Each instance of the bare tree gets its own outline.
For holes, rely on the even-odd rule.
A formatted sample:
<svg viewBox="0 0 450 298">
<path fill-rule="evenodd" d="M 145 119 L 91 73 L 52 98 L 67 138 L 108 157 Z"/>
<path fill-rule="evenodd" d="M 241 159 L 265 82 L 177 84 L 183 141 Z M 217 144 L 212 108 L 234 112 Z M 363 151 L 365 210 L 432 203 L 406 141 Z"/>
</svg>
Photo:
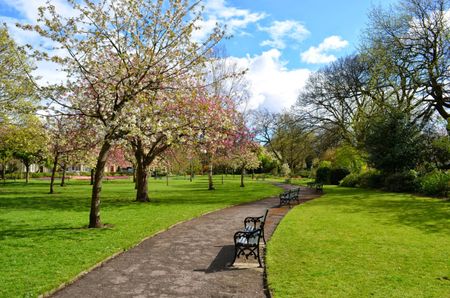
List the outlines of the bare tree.
<svg viewBox="0 0 450 298">
<path fill-rule="evenodd" d="M 375 42 L 383 49 L 381 53 L 389 50 L 389 55 L 379 55 L 378 58 L 384 57 L 383 61 L 390 65 L 403 66 L 405 71 L 400 71 L 397 79 L 407 83 L 414 94 L 416 105 L 420 107 L 419 115 L 426 123 L 435 112 L 448 123 L 446 132 L 450 131 L 449 117 L 450 99 L 450 21 L 448 13 L 450 9 L 450 2 L 446 0 L 402 0 L 399 6 L 386 9 L 374 9 L 370 16 L 371 23 L 367 31 L 369 39 Z"/>
</svg>

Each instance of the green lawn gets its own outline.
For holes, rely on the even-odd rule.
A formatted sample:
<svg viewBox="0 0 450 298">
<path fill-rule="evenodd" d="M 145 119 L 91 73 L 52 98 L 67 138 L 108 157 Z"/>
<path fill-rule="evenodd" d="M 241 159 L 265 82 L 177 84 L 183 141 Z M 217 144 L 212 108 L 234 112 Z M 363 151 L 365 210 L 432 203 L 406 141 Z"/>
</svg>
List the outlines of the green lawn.
<svg viewBox="0 0 450 298">
<path fill-rule="evenodd" d="M 73 279 L 76 275 L 117 252 L 130 248 L 145 238 L 169 227 L 174 224 L 220 208 L 278 194 L 280 189 L 267 183 L 252 181 L 246 178 L 246 188 L 240 188 L 238 175 L 233 180 L 229 175 L 223 186 L 220 182 L 220 177 L 216 177 L 216 191 L 208 191 L 206 178 L 197 177 L 192 183 L 184 179 L 171 180 L 169 186 L 165 186 L 165 180 L 150 180 L 149 186 L 152 203 L 133 203 L 135 193 L 131 181 L 104 182 L 102 194 L 101 216 L 103 223 L 110 224 L 111 228 L 101 229 L 87 229 L 91 188 L 87 182 L 69 182 L 69 186 L 62 188 L 58 186 L 54 195 L 48 195 L 48 181 L 40 181 L 32 180 L 29 185 L 11 182 L 0 186 L 0 297 L 33 297 L 53 289 L 63 283 Z"/>
<path fill-rule="evenodd" d="M 326 187 L 324 196 L 318 199 L 296 207 L 283 219 L 269 243 L 267 260 L 268 280 L 275 297 L 450 297 L 450 202 L 404 194 L 397 194 L 366 190 L 334 187 Z"/>
</svg>

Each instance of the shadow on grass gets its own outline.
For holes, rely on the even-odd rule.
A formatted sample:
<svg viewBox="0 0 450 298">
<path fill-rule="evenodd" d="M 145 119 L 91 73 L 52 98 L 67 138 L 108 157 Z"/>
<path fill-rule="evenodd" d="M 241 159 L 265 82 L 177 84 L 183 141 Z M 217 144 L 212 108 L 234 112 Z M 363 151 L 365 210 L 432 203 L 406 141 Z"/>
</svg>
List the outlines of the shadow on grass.
<svg viewBox="0 0 450 298">
<path fill-rule="evenodd" d="M 389 193 L 376 190 L 368 190 L 336 187 L 327 189 L 325 193 L 329 194 L 321 200 L 314 201 L 314 206 L 326 206 L 330 208 L 337 208 L 341 211 L 351 213 L 365 213 L 376 218 L 382 222 L 388 224 L 400 224 L 416 228 L 428 233 L 450 233 L 450 201 L 446 200 L 424 197 L 418 197 L 410 194 L 396 193 Z"/>
<path fill-rule="evenodd" d="M 28 210 L 36 210 L 40 211 L 51 210 L 59 210 L 81 212 L 88 212 L 90 207 L 90 186 L 88 182 L 79 181 L 65 188 L 57 187 L 55 194 L 48 194 L 48 184 L 41 181 L 32 181 L 28 184 L 21 182 L 15 182 L 8 183 L 6 188 L 0 188 L 0 208 L 4 214 L 9 211 Z M 164 185 L 159 184 L 153 190 L 151 183 L 149 186 L 150 203 L 144 203 L 156 206 L 213 205 L 235 204 L 243 203 L 241 194 L 245 191 L 252 193 L 252 199 L 262 198 L 265 194 L 265 190 L 259 190 L 257 185 L 252 185 L 244 190 L 233 184 L 223 188 L 219 186 L 217 190 L 213 191 L 207 190 L 207 184 L 199 181 L 195 184 L 189 184 L 174 185 L 166 189 Z M 131 182 L 126 183 L 120 181 L 115 183 L 115 187 L 104 184 L 101 196 L 101 202 L 102 208 L 109 209 L 113 209 L 128 208 L 134 205 L 137 207 L 142 204 L 134 201 L 135 191 Z M 251 197 L 245 201 L 252 201 Z"/>
<path fill-rule="evenodd" d="M 11 226 L 10 224 L 11 229 L 1 231 L 0 241 L 9 238 L 63 238 L 67 240 L 73 240 L 78 241 L 82 239 L 81 235 L 86 235 L 86 233 L 89 229 L 86 227 L 52 227 L 33 229 L 24 228 L 23 226 Z"/>
</svg>

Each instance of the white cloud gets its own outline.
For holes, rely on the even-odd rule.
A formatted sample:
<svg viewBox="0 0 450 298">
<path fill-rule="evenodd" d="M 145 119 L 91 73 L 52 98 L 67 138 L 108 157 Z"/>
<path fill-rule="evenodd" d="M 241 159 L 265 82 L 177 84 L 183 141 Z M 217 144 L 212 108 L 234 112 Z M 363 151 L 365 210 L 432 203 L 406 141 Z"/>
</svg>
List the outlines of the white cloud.
<svg viewBox="0 0 450 298">
<path fill-rule="evenodd" d="M 15 24 L 19 22 L 21 23 L 29 21 L 27 20 L 21 20 L 13 18 L 0 16 L 0 23 L 5 23 L 7 26 L 10 34 L 18 45 L 24 45 L 29 44 L 37 49 L 44 50 L 51 54 L 56 54 L 60 56 L 64 56 L 68 54 L 63 50 L 53 48 L 57 45 L 50 40 L 44 38 L 34 31 L 25 31 L 16 27 Z M 33 71 L 33 75 L 39 78 L 38 83 L 46 84 L 47 83 L 60 83 L 66 79 L 66 74 L 58 70 L 59 65 L 49 61 L 38 61 L 34 64 L 37 68 Z"/>
<path fill-rule="evenodd" d="M 197 24 L 200 29 L 193 31 L 193 37 L 195 41 L 203 41 L 212 31 L 216 24 L 225 25 L 226 27 L 227 34 L 246 34 L 242 31 L 249 25 L 255 23 L 267 16 L 265 13 L 260 13 L 252 12 L 246 9 L 241 9 L 227 5 L 226 0 L 207 0 L 205 3 L 204 20 L 198 22 Z"/>
<path fill-rule="evenodd" d="M 285 67 L 285 63 L 281 59 L 281 52 L 276 49 L 272 49 L 264 52 L 260 55 L 242 58 L 231 58 L 241 67 L 248 68 L 247 78 L 250 83 L 250 99 L 248 104 L 248 108 L 253 109 L 264 107 L 273 111 L 280 111 L 291 106 L 295 103 L 300 90 L 304 87 L 305 83 L 311 72 L 309 69 L 299 69 L 289 70 Z"/>
<path fill-rule="evenodd" d="M 259 30 L 269 33 L 271 39 L 262 41 L 260 46 L 268 46 L 279 49 L 282 49 L 286 47 L 286 41 L 292 41 L 296 43 L 303 41 L 310 33 L 303 24 L 296 21 L 290 20 L 284 21 L 274 21 L 270 27 L 259 27 Z"/>
<path fill-rule="evenodd" d="M 47 0 L 0 0 L 0 3 L 3 3 L 19 12 L 21 16 L 30 22 L 35 23 L 38 17 L 38 8 L 42 6 L 46 6 Z M 64 16 L 73 16 L 74 12 L 70 5 L 66 1 L 62 0 L 52 0 L 51 3 L 55 8 L 58 13 Z"/>
<path fill-rule="evenodd" d="M 350 44 L 339 36 L 331 36 L 324 39 L 322 43 L 321 43 L 316 47 L 311 47 L 306 51 L 301 54 L 301 61 L 312 64 L 316 64 L 329 63 L 335 61 L 337 58 L 333 55 L 328 53 L 329 51 L 338 50 L 346 47 Z"/>
<path fill-rule="evenodd" d="M 68 54 L 65 51 L 57 48 L 57 44 L 51 40 L 41 37 L 38 33 L 31 31 L 25 31 L 16 27 L 15 23 L 27 24 L 25 23 L 36 24 L 38 16 L 38 8 L 46 5 L 46 0 L 0 0 L 0 4 L 8 6 L 14 9 L 19 13 L 18 18 L 0 16 L 0 22 L 7 24 L 9 32 L 16 42 L 20 45 L 30 44 L 37 49 L 44 50 L 51 54 L 57 54 L 60 56 L 64 56 Z M 53 83 L 59 83 L 63 81 L 67 78 L 65 73 L 58 70 L 59 65 L 55 63 L 47 61 L 38 61 L 36 64 L 37 69 L 33 71 L 33 75 L 41 78 L 37 81 L 42 84 Z M 75 12 L 67 2 L 63 0 L 52 0 L 51 4 L 55 6 L 56 12 L 63 16 L 67 17 L 74 16 Z"/>
</svg>

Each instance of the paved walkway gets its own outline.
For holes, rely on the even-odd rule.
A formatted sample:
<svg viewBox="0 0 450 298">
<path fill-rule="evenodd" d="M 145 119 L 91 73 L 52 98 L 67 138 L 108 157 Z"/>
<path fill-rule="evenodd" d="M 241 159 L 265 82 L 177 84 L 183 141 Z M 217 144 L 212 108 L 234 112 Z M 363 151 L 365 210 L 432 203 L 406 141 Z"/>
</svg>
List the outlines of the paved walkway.
<svg viewBox="0 0 450 298">
<path fill-rule="evenodd" d="M 242 229 L 243 219 L 247 216 L 262 216 L 266 208 L 270 208 L 266 225 L 266 239 L 269 239 L 281 219 L 290 209 L 286 206 L 278 208 L 279 198 L 270 198 L 259 201 L 223 209 L 200 217 L 178 225 L 145 241 L 124 253 L 108 261 L 101 266 L 88 273 L 70 285 L 55 293 L 52 297 L 266 297 L 267 295 L 263 280 L 263 269 L 258 267 L 257 261 L 253 259 L 247 261 L 243 258 L 237 260 L 234 267 L 228 267 L 233 258 L 234 251 L 233 236 L 236 231 Z M 302 202 L 318 196 L 311 189 L 302 188 L 301 194 Z M 293 186 L 281 185 L 284 189 L 288 189 Z"/>
</svg>

